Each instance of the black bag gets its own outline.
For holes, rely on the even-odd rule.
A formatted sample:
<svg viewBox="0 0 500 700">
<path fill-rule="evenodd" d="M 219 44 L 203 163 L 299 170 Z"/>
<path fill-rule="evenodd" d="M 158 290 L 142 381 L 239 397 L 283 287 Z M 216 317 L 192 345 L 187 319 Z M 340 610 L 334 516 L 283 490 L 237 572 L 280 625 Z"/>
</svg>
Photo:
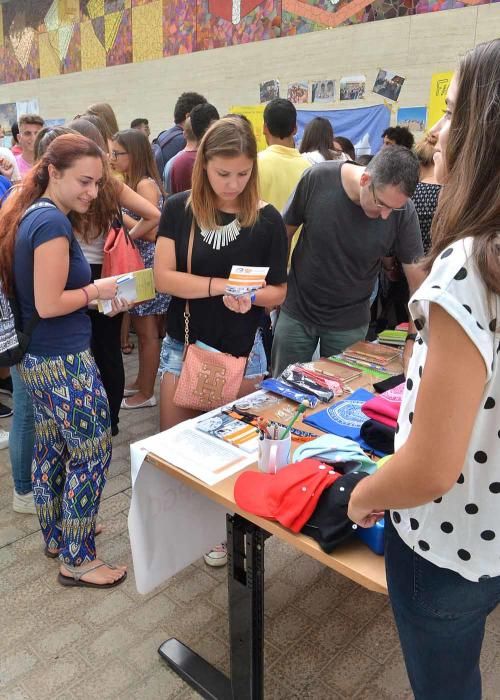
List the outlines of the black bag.
<svg viewBox="0 0 500 700">
<path fill-rule="evenodd" d="M 30 342 L 32 333 L 40 318 L 36 311 L 24 328 L 22 327 L 20 310 L 16 298 L 12 296 L 8 296 L 0 281 L 0 367 L 10 367 L 18 364 L 26 352 Z M 57 208 L 54 204 L 44 201 L 34 203 L 27 209 L 20 221 L 33 211 L 42 208 Z"/>
</svg>

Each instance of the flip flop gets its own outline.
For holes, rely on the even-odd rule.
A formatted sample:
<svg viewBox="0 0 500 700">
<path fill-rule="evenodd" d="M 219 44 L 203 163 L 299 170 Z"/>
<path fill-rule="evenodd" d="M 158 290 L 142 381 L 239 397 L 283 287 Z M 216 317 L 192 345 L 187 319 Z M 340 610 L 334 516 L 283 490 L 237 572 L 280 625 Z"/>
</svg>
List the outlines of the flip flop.
<svg viewBox="0 0 500 700">
<path fill-rule="evenodd" d="M 44 549 L 44 555 L 47 557 L 51 559 L 57 559 L 59 556 L 59 549 L 57 552 L 53 552 L 49 550 L 48 546 L 46 545 Z M 96 529 L 95 536 L 96 536 L 100 535 L 103 530 L 102 525 L 97 526 L 101 528 L 97 531 Z"/>
<path fill-rule="evenodd" d="M 58 573 L 58 581 L 62 586 L 69 587 L 83 587 L 107 589 L 118 586 L 126 580 L 128 572 L 124 571 L 122 576 L 114 582 L 106 584 L 99 584 L 81 580 L 81 577 L 103 566 L 107 566 L 111 569 L 116 569 L 116 567 L 103 562 L 92 567 L 89 567 L 80 572 L 80 567 L 72 567 L 68 565 L 64 565 L 71 575 L 69 576 Z"/>
</svg>

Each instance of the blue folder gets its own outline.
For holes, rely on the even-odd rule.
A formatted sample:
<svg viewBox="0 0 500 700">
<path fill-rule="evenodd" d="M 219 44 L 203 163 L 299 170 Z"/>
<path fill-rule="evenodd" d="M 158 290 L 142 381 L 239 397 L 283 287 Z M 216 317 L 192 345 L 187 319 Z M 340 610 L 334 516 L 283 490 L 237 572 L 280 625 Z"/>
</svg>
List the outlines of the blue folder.
<svg viewBox="0 0 500 700">
<path fill-rule="evenodd" d="M 376 454 L 379 456 L 385 456 L 385 453 L 375 450 L 371 447 L 361 438 L 360 433 L 361 426 L 368 418 L 361 410 L 361 406 L 367 401 L 373 397 L 373 394 L 364 389 L 357 389 L 350 397 L 335 403 L 321 411 L 315 413 L 303 419 L 303 422 L 320 430 L 354 440 L 365 450 Z"/>
</svg>

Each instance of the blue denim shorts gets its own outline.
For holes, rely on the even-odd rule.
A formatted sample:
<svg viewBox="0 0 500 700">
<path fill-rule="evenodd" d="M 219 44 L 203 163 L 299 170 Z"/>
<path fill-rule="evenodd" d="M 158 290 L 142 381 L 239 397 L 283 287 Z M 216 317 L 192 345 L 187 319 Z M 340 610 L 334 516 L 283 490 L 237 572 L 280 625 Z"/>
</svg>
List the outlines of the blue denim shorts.
<svg viewBox="0 0 500 700">
<path fill-rule="evenodd" d="M 171 337 L 168 334 L 164 337 L 161 349 L 159 369 L 160 378 L 166 372 L 179 376 L 181 372 L 184 347 L 183 343 Z M 258 329 L 255 336 L 254 344 L 249 355 L 246 370 L 244 375 L 246 379 L 251 379 L 262 376 L 267 374 L 267 360 L 264 348 L 260 329 Z"/>
</svg>

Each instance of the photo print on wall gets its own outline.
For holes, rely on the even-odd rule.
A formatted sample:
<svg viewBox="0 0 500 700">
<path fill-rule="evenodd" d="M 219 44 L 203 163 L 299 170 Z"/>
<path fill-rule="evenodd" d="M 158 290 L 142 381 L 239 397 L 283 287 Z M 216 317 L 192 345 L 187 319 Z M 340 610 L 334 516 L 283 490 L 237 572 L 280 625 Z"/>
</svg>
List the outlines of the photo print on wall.
<svg viewBox="0 0 500 700">
<path fill-rule="evenodd" d="M 400 92 L 405 80 L 405 78 L 393 72 L 384 69 L 380 69 L 376 78 L 372 91 L 386 98 L 394 101 L 398 100 Z"/>
<path fill-rule="evenodd" d="M 263 103 L 279 97 L 279 80 L 269 80 L 260 84 L 260 102 Z"/>
<path fill-rule="evenodd" d="M 307 81 L 301 81 L 301 82 L 288 83 L 287 97 L 292 103 L 296 104 L 300 104 L 307 103 L 309 96 L 308 94 L 309 90 L 309 86 Z"/>
<path fill-rule="evenodd" d="M 398 108 L 397 121 L 398 126 L 406 127 L 411 131 L 415 133 L 424 133 L 426 126 L 427 112 L 427 108 L 425 107 L 418 107 Z"/>
<path fill-rule="evenodd" d="M 364 99 L 366 81 L 366 77 L 363 75 L 359 75 L 353 76 L 342 77 L 340 81 L 340 100 L 355 100 Z"/>
<path fill-rule="evenodd" d="M 331 79 L 326 79 L 321 81 L 311 82 L 311 102 L 316 103 L 321 102 L 326 103 L 335 102 L 335 81 Z"/>
</svg>

